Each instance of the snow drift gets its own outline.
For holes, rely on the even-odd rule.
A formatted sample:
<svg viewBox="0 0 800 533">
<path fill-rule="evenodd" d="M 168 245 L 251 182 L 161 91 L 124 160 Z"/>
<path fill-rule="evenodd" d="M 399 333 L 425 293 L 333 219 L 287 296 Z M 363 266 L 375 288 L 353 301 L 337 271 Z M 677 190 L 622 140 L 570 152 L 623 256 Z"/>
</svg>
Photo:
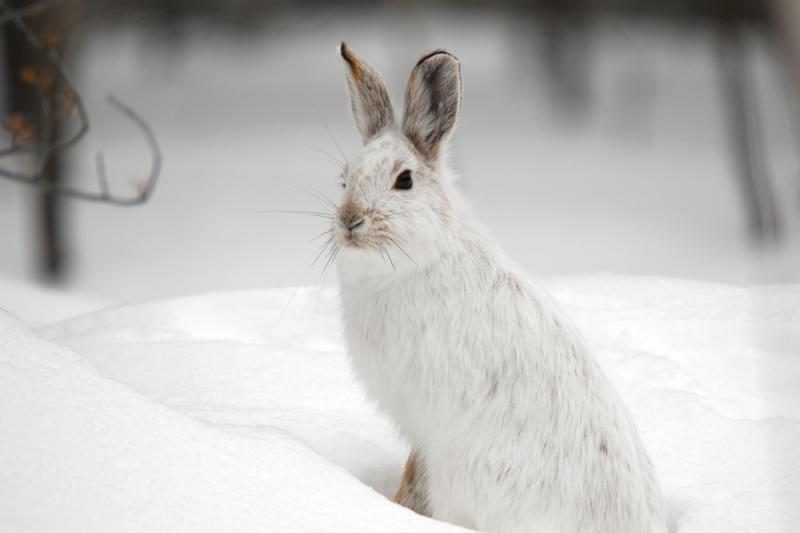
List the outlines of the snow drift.
<svg viewBox="0 0 800 533">
<path fill-rule="evenodd" d="M 407 450 L 390 425 L 367 404 L 347 365 L 339 330 L 335 289 L 284 289 L 207 295 L 113 309 L 80 317 L 35 332 L 4 312 L 0 318 L 0 531 L 454 531 L 458 528 L 422 518 L 386 500 L 398 483 Z M 550 281 L 546 284 L 579 326 L 633 413 L 661 479 L 670 510 L 672 530 L 681 532 L 792 531 L 800 521 L 800 338 L 800 287 L 742 288 L 667 280 L 598 277 Z"/>
</svg>

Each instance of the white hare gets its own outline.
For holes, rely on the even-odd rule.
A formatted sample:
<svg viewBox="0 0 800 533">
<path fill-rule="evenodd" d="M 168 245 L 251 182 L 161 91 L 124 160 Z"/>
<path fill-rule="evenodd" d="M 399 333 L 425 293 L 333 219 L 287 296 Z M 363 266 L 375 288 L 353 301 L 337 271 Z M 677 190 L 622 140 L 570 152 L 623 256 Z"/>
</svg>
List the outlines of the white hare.
<svg viewBox="0 0 800 533">
<path fill-rule="evenodd" d="M 388 93 L 381 76 L 342 42 L 339 51 L 345 63 L 353 113 L 365 147 L 343 170 L 344 194 L 331 229 L 336 243 L 346 341 L 355 371 L 372 399 L 390 416 L 413 447 L 396 501 L 419 513 L 486 532 L 580 533 L 661 533 L 666 531 L 660 492 L 652 466 L 627 411 L 570 322 L 545 292 L 535 286 L 458 212 L 442 160 L 443 145 L 453 131 L 459 111 L 461 94 L 460 66 L 455 56 L 440 50 L 423 56 L 414 67 L 406 88 L 404 117 L 396 122 Z"/>
</svg>

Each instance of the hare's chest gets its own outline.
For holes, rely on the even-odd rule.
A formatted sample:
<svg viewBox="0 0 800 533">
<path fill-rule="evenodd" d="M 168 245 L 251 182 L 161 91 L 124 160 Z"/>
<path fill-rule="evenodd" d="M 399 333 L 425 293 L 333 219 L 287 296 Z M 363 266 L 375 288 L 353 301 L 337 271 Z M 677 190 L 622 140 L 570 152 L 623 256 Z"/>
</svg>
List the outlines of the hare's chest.
<svg viewBox="0 0 800 533">
<path fill-rule="evenodd" d="M 344 328 L 349 354 L 357 377 L 363 382 L 369 395 L 398 422 L 404 431 L 413 433 L 414 418 L 418 418 L 421 410 L 430 414 L 432 409 L 444 407 L 439 396 L 442 390 L 442 377 L 453 371 L 451 354 L 452 348 L 443 334 L 448 328 L 447 309 L 422 298 L 416 299 L 413 294 L 401 294 L 388 292 L 356 301 L 343 296 Z"/>
</svg>

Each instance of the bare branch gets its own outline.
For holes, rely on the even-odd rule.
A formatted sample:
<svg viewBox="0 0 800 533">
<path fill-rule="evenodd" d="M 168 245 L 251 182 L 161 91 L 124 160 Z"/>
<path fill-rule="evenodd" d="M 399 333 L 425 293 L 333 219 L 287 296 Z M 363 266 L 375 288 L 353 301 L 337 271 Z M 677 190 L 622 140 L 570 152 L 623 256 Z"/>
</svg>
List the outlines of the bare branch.
<svg viewBox="0 0 800 533">
<path fill-rule="evenodd" d="M 104 198 L 110 198 L 110 192 L 106 176 L 104 158 L 103 154 L 98 152 L 95 156 L 96 173 L 98 177 L 100 188 L 101 196 Z"/>
<path fill-rule="evenodd" d="M 97 154 L 97 160 L 101 163 L 98 167 L 98 178 L 101 184 L 101 190 L 105 188 L 106 194 L 95 200 L 103 200 L 118 205 L 136 205 L 146 202 L 152 194 L 156 186 L 160 173 L 162 161 L 161 151 L 152 129 L 146 121 L 131 108 L 112 95 L 106 98 L 111 105 L 139 127 L 144 136 L 151 154 L 151 164 L 150 171 L 141 183 L 141 187 L 137 196 L 133 198 L 120 198 L 114 197 L 108 193 L 107 180 L 105 173 L 102 154 Z"/>
<path fill-rule="evenodd" d="M 31 175 L 16 173 L 0 169 L 0 176 L 21 183 L 36 186 L 44 190 L 51 191 L 62 196 L 79 199 L 87 201 L 100 202 L 123 206 L 132 206 L 141 204 L 147 201 L 154 191 L 160 172 L 162 161 L 160 148 L 150 126 L 137 113 L 113 96 L 107 96 L 108 103 L 137 125 L 144 135 L 151 153 L 151 164 L 150 171 L 141 183 L 141 187 L 135 196 L 129 197 L 123 197 L 115 196 L 110 192 L 102 153 L 97 153 L 95 159 L 98 182 L 100 188 L 99 192 L 92 192 L 70 187 L 57 185 L 42 181 L 39 173 Z"/>
<path fill-rule="evenodd" d="M 76 111 L 79 123 L 79 129 L 72 135 L 64 140 L 49 142 L 43 137 L 40 144 L 18 146 L 0 150 L 0 157 L 25 152 L 37 152 L 43 148 L 49 152 L 68 148 L 75 144 L 88 133 L 90 127 L 86 110 L 82 100 L 66 68 L 61 59 L 53 48 L 47 46 L 40 40 L 23 20 L 20 10 L 15 10 L 7 5 L 6 0 L 0 0 L 0 6 L 5 12 L 5 20 L 10 21 L 23 35 L 29 44 L 35 49 L 42 53 L 54 68 L 65 87 L 65 94 L 70 95 Z M 57 2 L 46 2 L 49 7 Z M 27 8 L 31 9 L 39 4 Z"/>
<path fill-rule="evenodd" d="M 63 96 L 70 110 L 74 110 L 79 124 L 78 130 L 64 139 L 50 140 L 54 110 L 50 99 L 41 84 L 34 84 L 39 93 L 42 109 L 42 130 L 37 142 L 14 144 L 0 150 L 0 157 L 16 156 L 28 153 L 39 157 L 37 169 L 31 173 L 19 172 L 0 167 L 0 177 L 39 188 L 61 196 L 122 206 L 134 206 L 146 202 L 154 192 L 160 174 L 162 159 L 161 151 L 151 127 L 138 113 L 113 96 L 107 96 L 108 103 L 139 128 L 144 136 L 151 155 L 150 173 L 139 183 L 137 194 L 130 196 L 115 196 L 109 187 L 103 155 L 97 152 L 95 159 L 96 172 L 99 188 L 96 192 L 61 185 L 43 179 L 43 171 L 54 152 L 68 149 L 84 138 L 90 128 L 88 116 L 83 102 L 64 64 L 54 48 L 43 43 L 23 20 L 26 17 L 38 14 L 66 0 L 43 0 L 24 8 L 12 9 L 5 0 L 0 0 L 0 24 L 11 23 L 22 33 L 26 41 L 48 61 L 63 84 Z"/>
</svg>

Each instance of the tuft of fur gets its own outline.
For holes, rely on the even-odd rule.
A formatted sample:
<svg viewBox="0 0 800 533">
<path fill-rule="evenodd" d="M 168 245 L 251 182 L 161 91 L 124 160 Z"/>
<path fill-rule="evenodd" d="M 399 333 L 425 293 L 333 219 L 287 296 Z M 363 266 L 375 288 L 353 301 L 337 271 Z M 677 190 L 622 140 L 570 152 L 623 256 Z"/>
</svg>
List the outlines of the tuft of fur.
<svg viewBox="0 0 800 533">
<path fill-rule="evenodd" d="M 419 452 L 412 451 L 406 463 L 401 484 L 394 498 L 395 502 L 414 511 L 419 514 L 430 517 L 431 513 L 429 507 L 427 491 L 427 475 L 424 465 L 419 456 Z"/>
<path fill-rule="evenodd" d="M 423 57 L 414 68 L 407 89 L 403 124 L 382 121 L 394 116 L 387 98 L 364 98 L 352 62 L 357 61 L 361 78 L 378 73 L 342 45 L 357 125 L 382 123 L 362 130 L 365 146 L 344 170 L 344 198 L 332 228 L 339 251 L 337 258 L 345 335 L 352 366 L 371 397 L 394 422 L 413 447 L 396 501 L 420 513 L 467 527 L 498 533 L 664 533 L 666 529 L 661 496 L 654 470 L 625 406 L 587 349 L 579 333 L 546 292 L 532 283 L 460 210 L 442 163 L 443 146 L 454 128 L 461 99 L 460 67 L 453 55 L 439 51 Z M 411 190 L 394 189 L 398 174 L 409 170 L 414 181 Z M 371 87 L 370 94 L 388 94 L 385 88 Z"/>
</svg>

